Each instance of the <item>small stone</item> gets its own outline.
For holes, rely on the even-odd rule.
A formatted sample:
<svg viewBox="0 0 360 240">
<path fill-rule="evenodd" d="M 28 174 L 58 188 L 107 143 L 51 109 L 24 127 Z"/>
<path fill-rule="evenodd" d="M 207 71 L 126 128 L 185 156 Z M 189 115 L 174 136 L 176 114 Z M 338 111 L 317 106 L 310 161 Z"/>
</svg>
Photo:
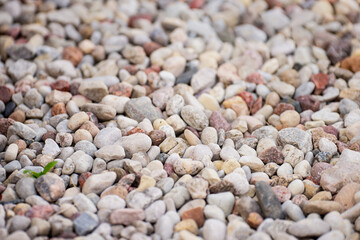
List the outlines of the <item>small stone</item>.
<svg viewBox="0 0 360 240">
<path fill-rule="evenodd" d="M 125 156 L 125 152 L 122 146 L 118 145 L 110 145 L 102 147 L 97 151 L 95 152 L 95 156 L 104 160 L 107 162 L 111 160 L 119 159 L 123 159 Z"/>
<path fill-rule="evenodd" d="M 81 236 L 84 235 L 85 235 L 91 232 L 97 227 L 98 223 L 98 222 L 97 218 L 89 213 L 85 212 L 83 213 L 81 213 L 74 221 L 74 225 L 76 233 Z"/>
<path fill-rule="evenodd" d="M 118 209 L 114 211 L 110 214 L 110 220 L 111 224 L 119 224 L 128 225 L 140 220 L 140 221 L 144 219 L 145 219 L 145 212 L 141 209 L 132 209 L 128 208 L 130 209 Z"/>
<path fill-rule="evenodd" d="M 216 111 L 214 111 L 211 115 L 209 119 L 209 124 L 210 126 L 215 128 L 218 132 L 221 128 L 222 129 L 226 131 L 230 130 L 231 126 L 230 125 L 227 121 L 222 115 L 220 112 Z"/>
<path fill-rule="evenodd" d="M 64 47 L 62 55 L 63 59 L 70 61 L 74 66 L 77 66 L 81 61 L 83 57 L 83 55 L 81 51 L 78 48 L 70 46 Z"/>
<path fill-rule="evenodd" d="M 84 112 L 80 112 L 75 114 L 69 119 L 69 120 L 67 125 L 69 129 L 74 130 L 78 129 L 82 124 L 89 120 L 89 115 Z"/>
</svg>

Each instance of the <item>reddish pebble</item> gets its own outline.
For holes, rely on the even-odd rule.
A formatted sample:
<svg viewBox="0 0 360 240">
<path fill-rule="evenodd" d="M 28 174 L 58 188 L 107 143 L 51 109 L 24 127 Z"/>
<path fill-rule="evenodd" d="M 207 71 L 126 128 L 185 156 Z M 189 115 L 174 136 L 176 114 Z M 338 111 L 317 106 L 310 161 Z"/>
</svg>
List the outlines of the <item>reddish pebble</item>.
<svg viewBox="0 0 360 240">
<path fill-rule="evenodd" d="M 13 91 L 9 88 L 5 86 L 0 86 L 0 100 L 4 102 L 5 103 L 6 103 L 10 101 L 13 94 Z"/>
<path fill-rule="evenodd" d="M 144 44 L 143 47 L 144 50 L 147 55 L 150 56 L 152 52 L 153 52 L 158 49 L 162 47 L 161 45 L 155 42 L 148 42 Z"/>
<path fill-rule="evenodd" d="M 332 167 L 332 165 L 328 163 L 324 162 L 319 162 L 314 165 L 311 170 L 311 175 L 312 179 L 311 179 L 314 183 L 319 185 L 321 179 L 321 175 L 323 171 L 331 167 Z"/>
<path fill-rule="evenodd" d="M 205 2 L 204 0 L 194 0 L 190 2 L 189 5 L 190 9 L 198 9 L 202 8 Z"/>
<path fill-rule="evenodd" d="M 0 118 L 0 133 L 3 135 L 7 136 L 7 131 L 10 126 L 14 124 L 14 120 L 9 118 Z"/>
<path fill-rule="evenodd" d="M 79 82 L 74 82 L 72 83 L 71 83 L 69 87 L 69 91 L 73 96 L 78 95 L 79 95 L 79 91 L 78 91 L 80 84 Z"/>
<path fill-rule="evenodd" d="M 90 172 L 86 172 L 81 174 L 80 173 L 79 179 L 79 183 L 81 189 L 82 187 L 85 182 L 91 175 L 91 174 Z"/>
<path fill-rule="evenodd" d="M 55 140 L 56 134 L 54 132 L 50 131 L 46 132 L 44 135 L 43 133 L 42 140 L 44 141 L 49 138 Z"/>
<path fill-rule="evenodd" d="M 252 83 L 255 83 L 256 85 L 260 84 L 264 84 L 265 80 L 264 82 L 264 79 L 260 73 L 254 73 L 250 74 L 250 75 L 246 77 L 245 81 Z"/>
<path fill-rule="evenodd" d="M 148 14 L 136 14 L 138 15 L 134 15 L 130 17 L 128 23 L 129 27 L 133 28 L 134 26 L 136 21 L 141 19 L 144 20 L 149 20 L 147 21 L 152 22 L 152 15 Z"/>
<path fill-rule="evenodd" d="M 331 126 L 322 126 L 322 127 L 324 131 L 324 132 L 335 135 L 338 139 L 339 133 L 339 131 L 334 127 L 330 125 Z"/>
<path fill-rule="evenodd" d="M 273 114 L 280 115 L 282 115 L 280 114 L 288 110 L 295 110 L 294 106 L 288 103 L 279 103 L 275 108 L 273 112 Z"/>
<path fill-rule="evenodd" d="M 62 79 L 58 80 L 50 85 L 50 86 L 53 90 L 64 91 L 66 92 L 69 91 L 70 85 L 68 81 L 64 80 L 60 80 Z"/>
<path fill-rule="evenodd" d="M 314 93 L 317 95 L 322 93 L 323 89 L 324 90 L 328 83 L 328 75 L 324 73 L 317 73 L 319 74 L 314 74 L 311 76 L 311 80 L 315 85 L 315 89 Z"/>
<path fill-rule="evenodd" d="M 249 92 L 243 91 L 245 92 L 241 92 L 237 95 L 239 96 L 244 100 L 249 108 L 251 108 L 252 107 L 254 103 L 254 99 L 252 94 Z"/>
<path fill-rule="evenodd" d="M 161 144 L 166 138 L 166 135 L 164 131 L 158 130 L 154 130 L 149 133 L 149 137 L 150 137 L 152 141 L 152 145 L 156 145 L 157 146 Z"/>
<path fill-rule="evenodd" d="M 58 103 L 52 106 L 52 111 L 51 109 L 52 116 L 55 116 L 61 114 L 65 114 L 66 112 L 66 107 L 64 103 L 63 102 L 59 102 L 61 103 Z"/>
<path fill-rule="evenodd" d="M 213 111 L 211 115 L 209 120 L 209 124 L 210 126 L 215 128 L 218 132 L 220 129 L 224 129 L 226 131 L 230 130 L 231 126 L 230 125 L 222 115 L 220 112 L 216 111 Z"/>
<path fill-rule="evenodd" d="M 295 195 L 292 199 L 291 201 L 293 201 L 291 202 L 301 207 L 304 203 L 308 201 L 308 199 L 305 195 L 301 194 L 297 194 L 299 195 Z"/>
<path fill-rule="evenodd" d="M 284 160 L 284 157 L 281 150 L 276 147 L 272 147 L 268 149 L 267 149 L 260 154 L 259 157 L 265 164 L 272 162 L 274 162 L 277 164 L 282 164 Z"/>
<path fill-rule="evenodd" d="M 18 147 L 18 153 L 19 153 L 24 150 L 26 149 L 27 145 L 25 141 L 21 139 L 18 139 L 15 143 Z"/>
<path fill-rule="evenodd" d="M 130 97 L 132 93 L 133 89 L 133 88 L 130 84 L 124 83 L 120 83 L 113 85 L 109 87 L 109 93 L 113 95 L 118 96 Z"/>
<path fill-rule="evenodd" d="M 55 212 L 55 210 L 53 206 L 51 205 L 35 205 L 28 211 L 27 211 L 25 215 L 30 218 L 37 218 L 46 219 L 46 220 L 50 218 Z"/>
<path fill-rule="evenodd" d="M 164 165 L 164 169 L 167 173 L 169 177 L 172 173 L 174 173 L 173 167 L 174 166 L 168 163 L 165 163 Z"/>
<path fill-rule="evenodd" d="M 275 194 L 279 200 L 279 201 L 283 203 L 284 202 L 288 200 L 290 200 L 291 196 L 291 192 L 290 191 L 287 187 L 279 185 L 277 186 L 272 187 L 272 189 Z"/>
<path fill-rule="evenodd" d="M 138 66 L 134 65 L 128 65 L 123 68 L 128 71 L 131 75 L 135 75 L 139 70 Z"/>
<path fill-rule="evenodd" d="M 250 227 L 255 228 L 253 229 L 257 229 L 263 221 L 263 219 L 261 215 L 259 213 L 255 212 L 250 212 L 252 213 L 249 213 L 247 220 L 246 220 Z"/>
<path fill-rule="evenodd" d="M 119 181 L 117 185 L 125 187 L 128 191 L 129 190 L 131 186 L 135 181 L 136 177 L 135 174 L 128 174 L 124 176 L 119 180 Z"/>
<path fill-rule="evenodd" d="M 191 219 L 192 219 L 197 223 L 198 227 L 202 227 L 204 223 L 204 219 L 203 208 L 201 207 L 195 207 L 197 208 L 192 208 L 184 212 L 183 212 L 181 216 L 182 220 Z"/>
<path fill-rule="evenodd" d="M 76 47 L 70 46 L 63 48 L 63 53 L 62 55 L 63 59 L 68 60 L 75 66 L 77 66 L 81 61 L 83 57 L 82 51 Z"/>
<path fill-rule="evenodd" d="M 314 97 L 310 95 L 303 95 L 305 96 L 300 96 L 295 99 L 297 102 L 298 100 L 301 106 L 302 110 L 303 111 L 307 110 L 318 111 L 320 106 L 320 102 Z"/>
<path fill-rule="evenodd" d="M 158 66 L 152 66 L 150 67 L 145 69 L 145 73 L 148 74 L 152 72 L 159 73 L 161 70 L 162 69 Z"/>
<path fill-rule="evenodd" d="M 260 108 L 261 110 L 262 104 L 262 98 L 261 96 L 259 97 L 258 98 L 250 108 L 250 112 L 253 116 Z"/>
<path fill-rule="evenodd" d="M 144 133 L 146 132 L 142 129 L 138 127 L 135 127 L 133 128 L 127 132 L 127 135 L 131 135 L 137 133 Z"/>
</svg>

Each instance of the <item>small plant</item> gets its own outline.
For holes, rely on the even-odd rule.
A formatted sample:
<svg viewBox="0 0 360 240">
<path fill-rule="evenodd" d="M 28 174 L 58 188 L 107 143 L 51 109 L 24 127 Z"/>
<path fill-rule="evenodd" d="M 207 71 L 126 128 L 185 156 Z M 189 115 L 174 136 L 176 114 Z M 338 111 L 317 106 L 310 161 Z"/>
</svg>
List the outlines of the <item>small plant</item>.
<svg viewBox="0 0 360 240">
<path fill-rule="evenodd" d="M 25 170 L 24 172 L 25 174 L 29 173 L 30 176 L 34 178 L 38 178 L 43 175 L 44 175 L 52 169 L 57 163 L 57 161 L 53 161 L 49 163 L 45 166 L 43 171 L 38 173 L 38 172 L 33 171 L 29 170 Z"/>
</svg>

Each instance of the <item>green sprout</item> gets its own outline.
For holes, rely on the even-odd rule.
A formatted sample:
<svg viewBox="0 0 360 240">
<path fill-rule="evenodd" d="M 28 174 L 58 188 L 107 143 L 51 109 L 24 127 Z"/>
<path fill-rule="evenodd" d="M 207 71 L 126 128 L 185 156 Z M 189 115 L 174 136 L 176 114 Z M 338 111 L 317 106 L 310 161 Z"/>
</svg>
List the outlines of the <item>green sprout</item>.
<svg viewBox="0 0 360 240">
<path fill-rule="evenodd" d="M 38 178 L 43 175 L 44 175 L 52 169 L 57 163 L 57 161 L 53 161 L 51 162 L 50 162 L 45 166 L 43 171 L 41 172 L 37 172 L 29 170 L 25 170 L 24 172 L 26 175 L 28 172 L 30 176 L 34 178 Z"/>
</svg>

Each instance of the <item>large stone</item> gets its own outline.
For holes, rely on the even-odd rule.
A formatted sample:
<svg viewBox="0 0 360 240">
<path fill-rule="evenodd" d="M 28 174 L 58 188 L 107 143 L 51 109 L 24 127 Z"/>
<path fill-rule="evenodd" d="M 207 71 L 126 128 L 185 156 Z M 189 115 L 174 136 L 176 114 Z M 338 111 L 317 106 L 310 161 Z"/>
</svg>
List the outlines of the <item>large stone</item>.
<svg viewBox="0 0 360 240">
<path fill-rule="evenodd" d="M 285 215 L 281 207 L 281 204 L 275 193 L 273 191 L 270 185 L 263 181 L 260 181 L 255 183 L 256 194 L 262 211 L 265 217 L 277 219 L 278 218 L 284 219 Z"/>
<path fill-rule="evenodd" d="M 204 129 L 205 128 L 209 125 L 209 121 L 207 117 L 203 111 L 202 110 L 190 105 L 186 105 L 188 106 L 183 107 L 181 111 L 181 116 L 187 124 L 199 131 Z"/>
<path fill-rule="evenodd" d="M 128 208 L 126 209 L 118 209 L 112 212 L 110 216 L 110 223 L 113 224 L 119 224 L 128 225 L 137 221 L 141 221 L 141 220 L 145 219 L 145 212 L 141 209 L 132 209 Z"/>
<path fill-rule="evenodd" d="M 53 173 L 47 173 L 47 174 L 40 177 L 35 181 L 35 187 L 37 191 L 41 196 L 42 197 L 49 202 L 54 202 L 64 195 L 65 191 L 65 185 L 64 180 L 57 175 Z"/>
<path fill-rule="evenodd" d="M 152 143 L 151 139 L 148 135 L 141 133 L 137 133 L 127 136 L 121 138 L 121 144 L 122 146 L 128 154 L 132 156 L 134 153 L 141 152 L 147 152 L 150 148 Z"/>
<path fill-rule="evenodd" d="M 109 172 L 104 172 L 100 174 L 95 174 L 90 176 L 85 182 L 82 188 L 82 193 L 87 194 L 92 193 L 99 194 L 105 190 L 106 188 L 110 186 L 115 182 L 116 178 L 116 173 L 111 171 Z"/>
<path fill-rule="evenodd" d="M 287 144 L 293 145 L 301 150 L 305 153 L 306 153 L 312 150 L 313 146 L 312 145 L 312 140 L 311 136 L 312 135 L 307 132 L 297 128 L 286 128 L 279 131 L 278 139 L 283 146 Z"/>
<path fill-rule="evenodd" d="M 294 223 L 288 227 L 288 232 L 296 237 L 300 238 L 313 237 L 318 237 L 325 233 L 326 233 L 331 230 L 329 224 L 320 219 L 316 218 L 307 218 Z"/>
<path fill-rule="evenodd" d="M 108 90 L 106 85 L 101 81 L 82 81 L 78 90 L 80 94 L 81 94 L 90 99 L 96 102 L 100 102 L 104 96 L 108 95 Z"/>
<path fill-rule="evenodd" d="M 360 169 L 360 153 L 347 149 L 345 149 L 342 153 L 336 165 L 323 171 L 321 175 L 320 186 L 321 184 L 322 188 L 333 193 L 338 192 L 341 188 L 347 184 L 352 182 L 356 183 L 360 183 L 360 176 L 357 169 Z"/>
</svg>

